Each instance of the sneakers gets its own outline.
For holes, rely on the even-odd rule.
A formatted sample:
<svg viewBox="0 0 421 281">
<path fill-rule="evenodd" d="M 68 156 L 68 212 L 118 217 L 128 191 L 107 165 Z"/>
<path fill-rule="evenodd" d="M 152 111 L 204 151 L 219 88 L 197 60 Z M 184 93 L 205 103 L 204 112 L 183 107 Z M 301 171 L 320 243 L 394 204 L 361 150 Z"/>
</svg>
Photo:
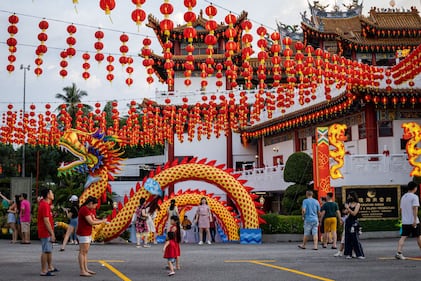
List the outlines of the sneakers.
<svg viewBox="0 0 421 281">
<path fill-rule="evenodd" d="M 347 255 L 345 258 L 348 259 L 352 259 L 352 256 Z"/>
<path fill-rule="evenodd" d="M 207 241 L 207 244 L 211 245 L 212 244 L 211 241 Z"/>
<path fill-rule="evenodd" d="M 201 241 L 197 244 L 202 245 L 203 245 L 203 241 Z"/>
<path fill-rule="evenodd" d="M 145 244 L 144 243 L 143 248 L 149 248 L 152 247 L 148 244 Z"/>
<path fill-rule="evenodd" d="M 359 256 L 358 255 L 357 259 L 363 260 L 367 258 L 364 256 Z"/>
<path fill-rule="evenodd" d="M 342 251 L 338 251 L 335 255 L 334 253 L 334 257 L 342 257 L 343 256 L 343 252 Z"/>
<path fill-rule="evenodd" d="M 395 258 L 399 260 L 405 260 L 406 259 L 405 255 L 404 257 L 402 253 L 396 253 Z"/>
<path fill-rule="evenodd" d="M 171 272 L 170 273 L 169 271 L 168 276 L 172 276 L 176 274 L 175 273 L 174 271 Z"/>
</svg>

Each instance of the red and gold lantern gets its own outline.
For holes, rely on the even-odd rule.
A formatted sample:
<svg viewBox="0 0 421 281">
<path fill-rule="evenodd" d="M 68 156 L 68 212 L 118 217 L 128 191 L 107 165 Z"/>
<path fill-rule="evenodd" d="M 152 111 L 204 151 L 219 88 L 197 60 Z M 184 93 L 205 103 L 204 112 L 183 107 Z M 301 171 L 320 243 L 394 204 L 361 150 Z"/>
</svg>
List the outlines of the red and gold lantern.
<svg viewBox="0 0 421 281">
<path fill-rule="evenodd" d="M 67 27 L 67 32 L 69 33 L 69 37 L 66 40 L 67 44 L 69 45 L 66 51 L 69 58 L 71 58 L 76 55 L 76 50 L 73 46 L 76 44 L 76 40 L 74 36 L 72 36 L 76 33 L 77 29 L 73 24 L 72 24 Z"/>
<path fill-rule="evenodd" d="M 99 5 L 102 10 L 104 10 L 105 14 L 108 15 L 109 15 L 111 11 L 115 8 L 115 0 L 100 0 Z"/>
<path fill-rule="evenodd" d="M 82 56 L 84 63 L 83 62 L 82 67 L 84 70 L 82 74 L 82 77 L 86 80 L 90 77 L 90 73 L 89 72 L 90 66 L 89 61 L 90 57 L 89 53 L 85 52 Z"/>
<path fill-rule="evenodd" d="M 106 59 L 108 63 L 108 66 L 107 64 L 106 69 L 108 73 L 106 76 L 106 78 L 110 83 L 114 80 L 114 76 L 112 72 L 113 72 L 114 68 L 115 67 L 111 64 L 114 62 L 114 57 L 112 55 L 108 55 Z"/>
<path fill-rule="evenodd" d="M 147 1 L 145 0 L 132 0 L 132 3 L 136 5 L 136 9 L 134 10 L 133 11 L 131 15 L 132 20 L 137 24 L 139 31 L 140 26 L 146 18 L 146 14 L 144 10 L 140 8 L 142 7 L 142 5 Z"/>
<path fill-rule="evenodd" d="M 16 25 L 19 21 L 19 17 L 15 14 L 13 14 L 9 16 L 9 23 L 8 32 L 10 36 L 7 40 L 6 43 L 8 46 L 9 54 L 8 59 L 9 63 L 7 67 L 6 68 L 9 73 L 13 72 L 15 69 L 14 64 L 13 64 L 16 60 L 15 53 L 17 49 L 16 47 L 17 45 L 17 41 L 15 37 L 13 37 L 17 34 L 18 30 L 18 29 Z"/>
<path fill-rule="evenodd" d="M 60 65 L 61 69 L 59 73 L 62 78 L 64 78 L 66 77 L 68 73 L 66 69 L 68 65 L 68 61 L 67 63 L 66 59 L 68 55 L 67 56 L 67 51 L 65 50 L 61 52 L 60 51 L 61 62 L 60 60 Z"/>
<path fill-rule="evenodd" d="M 100 63 L 104 60 L 104 56 L 101 52 L 104 47 L 104 46 L 101 40 L 104 38 L 104 33 L 99 28 L 98 31 L 96 31 L 94 35 L 97 40 L 94 44 L 94 48 L 95 48 L 97 52 L 95 55 L 95 60 L 99 63 Z"/>
</svg>

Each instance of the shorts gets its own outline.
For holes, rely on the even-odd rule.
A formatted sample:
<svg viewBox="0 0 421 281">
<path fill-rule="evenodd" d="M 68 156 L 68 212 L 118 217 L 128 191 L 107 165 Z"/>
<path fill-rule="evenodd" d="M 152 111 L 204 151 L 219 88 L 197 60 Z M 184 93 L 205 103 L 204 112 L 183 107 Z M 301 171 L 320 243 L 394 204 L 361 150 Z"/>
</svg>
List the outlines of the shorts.
<svg viewBox="0 0 421 281">
<path fill-rule="evenodd" d="M 318 222 L 309 222 L 305 221 L 304 224 L 304 234 L 305 236 L 316 235 L 318 234 Z"/>
<path fill-rule="evenodd" d="M 51 242 L 51 238 L 49 237 L 47 238 L 42 238 L 40 239 L 42 244 L 42 253 L 52 253 L 53 247 L 53 243 Z"/>
<path fill-rule="evenodd" d="M 69 225 L 73 227 L 75 229 L 76 229 L 78 222 L 78 218 L 73 218 L 75 219 L 70 219 Z"/>
<path fill-rule="evenodd" d="M 324 228 L 325 232 L 336 232 L 337 228 L 337 221 L 336 217 L 329 217 L 324 219 Z"/>
<path fill-rule="evenodd" d="M 402 232 L 401 236 L 407 237 L 411 236 L 413 237 L 417 237 L 421 236 L 421 229 L 420 224 L 417 224 L 415 228 L 411 225 L 405 225 L 407 224 L 403 225 L 402 226 Z"/>
<path fill-rule="evenodd" d="M 167 258 L 168 262 L 175 263 L 176 262 L 176 258 L 168 258 L 168 260 Z"/>
<path fill-rule="evenodd" d="M 16 223 L 16 217 L 14 213 L 8 213 L 7 218 L 7 223 Z"/>
<path fill-rule="evenodd" d="M 21 222 L 21 231 L 27 233 L 25 232 L 30 232 L 30 222 Z"/>
<path fill-rule="evenodd" d="M 345 244 L 345 231 L 343 231 L 341 237 L 341 242 L 339 243 L 344 244 Z"/>
<path fill-rule="evenodd" d="M 79 244 L 90 244 L 92 240 L 91 236 L 79 236 L 78 234 L 77 238 L 78 237 Z"/>
</svg>

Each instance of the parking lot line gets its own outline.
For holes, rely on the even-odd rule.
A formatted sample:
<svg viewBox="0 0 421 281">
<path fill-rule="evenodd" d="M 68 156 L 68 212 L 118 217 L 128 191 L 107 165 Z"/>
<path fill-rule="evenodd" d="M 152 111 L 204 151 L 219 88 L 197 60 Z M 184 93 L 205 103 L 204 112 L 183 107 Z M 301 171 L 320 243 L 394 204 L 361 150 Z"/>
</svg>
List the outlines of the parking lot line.
<svg viewBox="0 0 421 281">
<path fill-rule="evenodd" d="M 107 268 L 122 280 L 125 281 L 131 281 L 131 279 L 126 276 L 114 267 L 107 262 L 108 261 L 103 260 L 99 260 L 98 263 L 99 263 Z"/>
<path fill-rule="evenodd" d="M 300 271 L 284 267 L 274 265 L 268 263 L 272 263 L 276 261 L 274 260 L 226 260 L 223 262 L 230 263 L 249 263 L 263 266 L 273 268 L 278 270 L 285 271 L 299 275 L 305 276 L 314 279 L 324 281 L 333 281 L 335 280 L 331 279 L 320 276 L 315 275 Z"/>
</svg>

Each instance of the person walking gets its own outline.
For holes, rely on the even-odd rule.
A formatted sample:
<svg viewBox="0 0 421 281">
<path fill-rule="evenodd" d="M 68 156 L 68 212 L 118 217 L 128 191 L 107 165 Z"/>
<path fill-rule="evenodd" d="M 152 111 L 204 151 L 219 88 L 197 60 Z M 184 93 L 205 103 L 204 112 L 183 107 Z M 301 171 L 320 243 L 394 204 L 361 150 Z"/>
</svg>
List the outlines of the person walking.
<svg viewBox="0 0 421 281">
<path fill-rule="evenodd" d="M 403 195 L 401 199 L 400 204 L 402 219 L 402 231 L 400 240 L 398 242 L 397 252 L 394 258 L 401 260 L 405 260 L 406 258 L 402 252 L 405 241 L 407 237 L 411 236 L 417 239 L 417 244 L 421 250 L 421 234 L 420 221 L 418 215 L 418 211 L 420 204 L 418 196 L 416 194 L 418 186 L 415 182 L 412 181 L 408 183 L 408 188 L 407 192 Z"/>
<path fill-rule="evenodd" d="M 93 271 L 88 269 L 88 257 L 87 257 L 89 250 L 92 238 L 91 239 L 92 231 L 92 226 L 108 222 L 107 219 L 100 220 L 96 218 L 94 214 L 98 203 L 98 199 L 90 195 L 83 204 L 80 209 L 78 213 L 78 221 L 77 234 L 79 242 L 79 252 L 78 259 L 80 270 L 80 276 L 87 277 L 97 274 Z"/>
<path fill-rule="evenodd" d="M 42 248 L 41 259 L 41 276 L 54 276 L 54 272 L 60 271 L 52 265 L 52 256 L 53 244 L 56 240 L 54 230 L 54 223 L 51 208 L 52 203 L 54 199 L 54 192 L 50 189 L 45 189 L 40 192 L 42 198 L 39 203 L 37 219 L 38 235 L 41 241 Z"/>
<path fill-rule="evenodd" d="M 214 215 L 215 214 L 211 214 L 212 218 L 210 222 L 210 227 L 211 241 L 213 243 L 215 243 L 216 231 L 217 227 L 216 223 L 216 219 Z"/>
<path fill-rule="evenodd" d="M 326 200 L 327 202 L 322 205 L 321 210 L 321 221 L 324 222 L 324 231 L 323 244 L 323 248 L 326 248 L 330 237 L 332 237 L 332 249 L 337 249 L 337 227 L 338 219 L 342 223 L 340 211 L 337 203 L 333 201 L 333 193 L 327 193 Z"/>
<path fill-rule="evenodd" d="M 147 216 L 146 206 L 145 202 L 146 202 L 145 198 L 140 198 L 139 202 L 139 206 L 137 208 L 135 212 L 136 216 L 135 229 L 136 227 L 136 235 L 137 243 L 135 247 L 140 248 L 141 244 L 140 243 L 141 239 L 143 239 L 143 247 L 145 248 L 149 248 L 148 241 L 148 237 L 149 231 L 147 222 L 148 214 Z"/>
<path fill-rule="evenodd" d="M 181 237 L 181 231 L 180 220 L 178 216 L 172 216 L 170 219 L 170 225 L 168 233 L 170 232 L 174 233 L 175 240 L 176 244 L 175 242 L 176 250 L 175 248 L 176 256 L 176 269 L 179 270 L 181 269 L 180 261 L 181 251 L 180 247 Z"/>
<path fill-rule="evenodd" d="M 207 244 L 211 244 L 210 225 L 211 220 L 212 222 L 212 218 L 211 211 L 208 205 L 207 201 L 205 197 L 203 197 L 199 206 L 198 207 L 195 218 L 195 223 L 198 225 L 199 229 L 199 245 L 203 245 L 203 234 L 206 230 L 206 234 L 207 240 L 208 238 Z"/>
<path fill-rule="evenodd" d="M 306 249 L 306 245 L 309 236 L 313 236 L 313 250 L 318 250 L 318 228 L 320 212 L 320 205 L 317 200 L 313 198 L 313 191 L 309 190 L 306 193 L 306 199 L 303 200 L 302 207 L 302 217 L 304 221 L 304 232 L 303 239 L 303 243 L 297 246 L 302 249 Z"/>
<path fill-rule="evenodd" d="M 14 244 L 17 242 L 17 235 L 18 237 L 17 226 L 16 224 L 17 220 L 16 216 L 18 209 L 17 211 L 17 206 L 16 202 L 7 198 L 0 192 L 0 197 L 1 197 L 8 202 L 9 206 L 7 210 L 7 223 L 9 227 L 12 231 L 12 238 L 11 243 Z"/>
<path fill-rule="evenodd" d="M 79 205 L 78 198 L 76 195 L 72 195 L 69 200 L 70 201 L 72 205 L 71 204 L 70 210 L 66 209 L 65 209 L 67 217 L 68 217 L 70 221 L 69 222 L 64 239 L 63 238 L 63 243 L 61 248 L 60 251 L 65 251 L 65 248 L 69 239 L 70 238 L 73 243 L 77 244 L 77 241 L 75 233 L 77 228 L 78 218 Z"/>
<path fill-rule="evenodd" d="M 173 232 L 167 232 L 167 238 L 165 243 L 163 247 L 164 256 L 163 256 L 166 260 L 167 258 L 168 265 L 167 265 L 170 271 L 167 276 L 171 276 L 175 274 L 174 267 L 174 265 L 172 265 L 176 262 L 177 254 L 177 244 L 175 240 L 175 233 Z"/>
<path fill-rule="evenodd" d="M 360 203 L 358 203 L 358 195 L 352 190 L 347 197 L 347 203 L 344 205 L 349 215 L 345 223 L 345 249 L 344 254 L 347 259 L 352 259 L 352 251 L 354 251 L 358 259 L 365 259 L 365 257 L 363 249 L 359 239 L 359 223 L 357 218 L 360 208 Z"/>
<path fill-rule="evenodd" d="M 21 204 L 20 205 L 20 219 L 22 236 L 22 240 L 21 244 L 31 244 L 30 237 L 30 233 L 31 213 L 31 206 L 28 200 L 27 199 L 27 195 L 26 193 L 22 193 L 20 197 Z"/>
<path fill-rule="evenodd" d="M 169 206 L 167 211 L 168 215 L 167 227 L 167 231 L 170 226 L 170 221 L 172 216 L 176 216 L 179 217 L 179 213 L 178 209 L 176 205 L 176 200 L 174 199 L 173 198 L 170 202 L 170 206 Z"/>
<path fill-rule="evenodd" d="M 147 209 L 146 208 L 147 214 L 147 224 L 150 235 L 152 235 L 153 243 L 153 244 L 157 244 L 157 239 L 156 241 L 157 236 L 156 229 L 154 222 L 155 219 L 157 215 L 157 212 L 160 211 L 160 207 L 158 203 L 159 198 L 155 199 L 149 203 Z"/>
</svg>

